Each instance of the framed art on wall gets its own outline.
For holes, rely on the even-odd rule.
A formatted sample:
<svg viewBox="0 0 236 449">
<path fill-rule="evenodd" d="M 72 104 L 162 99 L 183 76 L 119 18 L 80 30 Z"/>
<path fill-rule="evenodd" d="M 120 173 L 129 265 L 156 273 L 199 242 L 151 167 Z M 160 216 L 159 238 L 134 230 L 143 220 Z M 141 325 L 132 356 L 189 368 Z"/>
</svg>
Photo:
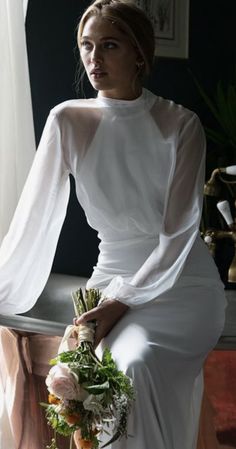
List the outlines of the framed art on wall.
<svg viewBox="0 0 236 449">
<path fill-rule="evenodd" d="M 134 3 L 145 11 L 153 23 L 156 42 L 156 55 L 161 57 L 178 58 L 188 58 L 188 46 L 189 18 L 189 0 L 135 0 Z"/>
</svg>

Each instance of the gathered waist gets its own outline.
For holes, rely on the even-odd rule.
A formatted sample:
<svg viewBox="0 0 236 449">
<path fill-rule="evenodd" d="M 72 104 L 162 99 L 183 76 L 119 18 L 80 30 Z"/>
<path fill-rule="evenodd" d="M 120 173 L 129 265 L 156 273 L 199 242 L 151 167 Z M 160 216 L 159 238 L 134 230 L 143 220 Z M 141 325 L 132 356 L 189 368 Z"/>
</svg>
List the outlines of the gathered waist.
<svg viewBox="0 0 236 449">
<path fill-rule="evenodd" d="M 128 283 L 150 255 L 154 249 L 158 246 L 159 240 L 158 236 L 145 236 L 131 239 L 108 242 L 106 241 L 101 241 L 99 248 L 100 251 L 97 263 L 95 267 L 91 278 L 89 282 L 91 286 L 97 285 L 98 287 L 102 288 L 109 284 L 113 277 L 118 275 L 123 277 Z M 179 279 L 180 282 L 184 281 L 184 283 L 194 279 L 201 283 L 206 283 L 209 281 L 221 283 L 218 271 L 208 249 L 199 235 L 195 241 L 188 255 Z"/>
<path fill-rule="evenodd" d="M 107 273 L 113 273 L 127 276 L 131 276 L 136 272 L 149 256 L 154 249 L 158 245 L 159 239 L 157 236 L 151 237 L 147 236 L 140 238 L 140 237 L 124 240 L 119 240 L 110 242 L 102 241 L 99 246 L 99 254 L 96 268 Z"/>
</svg>

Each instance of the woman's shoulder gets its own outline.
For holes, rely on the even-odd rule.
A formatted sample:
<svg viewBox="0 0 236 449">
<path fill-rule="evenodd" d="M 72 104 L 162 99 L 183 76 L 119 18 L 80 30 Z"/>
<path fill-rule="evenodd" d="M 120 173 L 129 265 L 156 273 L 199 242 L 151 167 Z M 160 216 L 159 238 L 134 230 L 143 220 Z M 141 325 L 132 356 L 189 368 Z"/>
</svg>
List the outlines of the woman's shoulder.
<svg viewBox="0 0 236 449">
<path fill-rule="evenodd" d="M 92 99 L 72 99 L 64 101 L 58 104 L 51 109 L 50 113 L 58 116 L 59 118 L 61 115 L 72 114 L 78 114 L 80 111 L 82 115 L 84 110 L 85 111 L 87 112 L 96 108 L 96 103 L 94 98 L 90 98 Z"/>
<path fill-rule="evenodd" d="M 56 118 L 58 122 L 60 127 L 72 127 L 76 126 L 76 128 L 80 127 L 84 127 L 90 124 L 95 121 L 96 123 L 100 120 L 101 112 L 98 107 L 94 98 L 89 99 L 74 99 L 68 100 L 58 104 L 51 109 L 50 114 Z"/>
<path fill-rule="evenodd" d="M 161 96 L 156 96 L 156 100 L 151 111 L 154 119 L 160 129 L 164 135 L 172 135 L 179 132 L 183 127 L 192 122 L 199 121 L 198 115 L 192 110 L 170 99 L 167 99 Z"/>
<path fill-rule="evenodd" d="M 175 102 L 174 100 L 168 99 L 161 96 L 156 96 L 155 108 L 159 113 L 165 114 L 169 116 L 171 115 L 175 115 L 177 117 L 190 119 L 195 116 L 197 116 L 197 114 L 192 110 L 183 105 L 183 104 Z"/>
</svg>

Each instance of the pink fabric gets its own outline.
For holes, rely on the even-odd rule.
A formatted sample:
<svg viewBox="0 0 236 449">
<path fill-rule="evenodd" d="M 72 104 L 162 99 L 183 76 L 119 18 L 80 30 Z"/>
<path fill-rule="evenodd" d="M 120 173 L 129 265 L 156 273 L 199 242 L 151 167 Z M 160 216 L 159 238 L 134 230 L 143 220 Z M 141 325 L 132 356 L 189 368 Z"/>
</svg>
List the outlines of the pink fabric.
<svg viewBox="0 0 236 449">
<path fill-rule="evenodd" d="M 5 397 L 5 410 L 9 418 L 10 431 L 16 448 L 18 449 L 20 446 L 21 437 L 23 429 L 22 415 L 23 411 L 24 395 L 25 374 L 21 359 L 22 359 L 22 348 L 20 344 L 21 342 L 15 332 L 1 327 L 0 332 L 0 354 L 1 364 L 0 366 L 1 380 Z"/>
<path fill-rule="evenodd" d="M 61 341 L 61 337 L 54 337 L 35 334 L 27 334 L 23 335 L 15 331 L 5 328 L 0 328 L 0 378 L 4 393 L 5 398 L 5 412 L 9 422 L 9 429 L 5 426 L 3 432 L 9 430 L 11 435 L 6 435 L 5 442 L 0 449 L 6 449 L 6 443 L 12 439 L 11 448 L 9 443 L 7 449 L 43 449 L 50 441 L 52 433 L 47 425 L 43 410 L 38 402 L 47 400 L 47 391 L 45 385 L 45 378 L 49 369 L 49 360 L 56 355 Z M 197 449 L 231 449 L 224 446 L 220 446 L 216 438 L 215 430 L 213 424 L 213 410 L 209 401 L 206 395 L 204 395 L 203 401 L 199 435 L 199 440 Z M 60 449 L 68 449 L 68 441 L 60 437 L 59 442 Z"/>
<path fill-rule="evenodd" d="M 1 449 L 6 449 L 6 443 L 11 442 L 7 449 L 43 449 L 49 442 L 52 434 L 46 423 L 43 410 L 39 403 L 41 401 L 46 401 L 47 395 L 44 378 L 49 369 L 48 360 L 57 354 L 57 350 L 61 340 L 61 337 L 52 337 L 34 334 L 21 335 L 17 332 L 6 328 L 0 328 L 0 358 L 1 362 L 0 366 L 1 384 L 3 388 L 4 398 L 1 399 L 5 406 L 2 417 L 2 422 L 4 419 L 4 428 L 1 424 L 2 434 Z M 60 448 L 67 447 L 65 443 L 61 443 Z M 8 420 L 9 426 L 5 426 Z"/>
</svg>

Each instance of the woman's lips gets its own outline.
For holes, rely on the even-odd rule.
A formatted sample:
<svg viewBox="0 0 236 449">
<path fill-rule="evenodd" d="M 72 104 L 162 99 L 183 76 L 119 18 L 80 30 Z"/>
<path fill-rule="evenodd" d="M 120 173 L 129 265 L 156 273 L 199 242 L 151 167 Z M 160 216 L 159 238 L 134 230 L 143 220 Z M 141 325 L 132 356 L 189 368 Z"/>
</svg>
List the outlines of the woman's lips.
<svg viewBox="0 0 236 449">
<path fill-rule="evenodd" d="M 104 75 L 105 77 L 107 73 L 103 71 L 99 70 L 93 70 L 92 72 L 91 70 L 90 76 L 95 79 L 99 79 L 104 77 Z"/>
</svg>

